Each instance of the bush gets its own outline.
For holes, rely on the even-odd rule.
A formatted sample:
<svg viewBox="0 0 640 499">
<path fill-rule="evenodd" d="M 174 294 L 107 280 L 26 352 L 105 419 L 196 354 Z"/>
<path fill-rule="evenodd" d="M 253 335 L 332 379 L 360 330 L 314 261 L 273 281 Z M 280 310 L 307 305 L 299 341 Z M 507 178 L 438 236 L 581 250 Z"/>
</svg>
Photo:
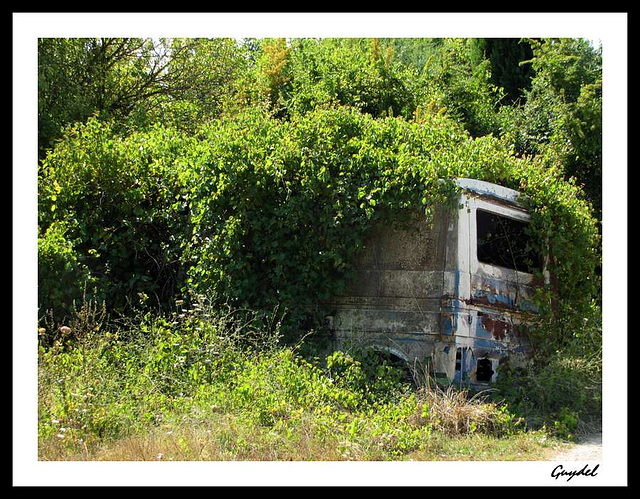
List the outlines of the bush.
<svg viewBox="0 0 640 499">
<path fill-rule="evenodd" d="M 135 133 L 125 138 L 119 136 L 111 124 L 92 119 L 85 124 L 70 128 L 65 137 L 43 162 L 39 178 L 39 228 L 45 236 L 50 230 L 59 232 L 64 227 L 64 236 L 73 243 L 74 259 L 98 290 L 110 310 L 123 310 L 138 302 L 137 295 L 142 293 L 155 298 L 156 303 L 167 303 L 179 287 L 180 271 L 177 262 L 182 233 L 187 230 L 184 205 L 176 188 L 178 172 L 173 163 L 176 154 L 183 154 L 182 138 L 175 135 L 170 128 L 156 127 L 146 133 Z M 67 280 L 74 279 L 72 269 L 58 266 L 50 277 L 51 285 L 64 293 Z M 70 308 L 69 296 L 62 301 L 46 301 L 41 308 L 55 307 Z M 48 265 L 43 253 L 42 267 Z"/>
<path fill-rule="evenodd" d="M 277 329 L 255 328 L 254 315 L 214 310 L 202 303 L 197 307 L 178 311 L 165 317 L 145 313 L 136 320 L 106 323 L 88 304 L 77 311 L 78 315 L 71 322 L 77 330 L 66 340 L 40 346 L 39 369 L 38 425 L 40 459 L 93 459 L 109 446 L 163 434 L 164 442 L 155 454 L 166 455 L 174 444 L 187 445 L 197 457 L 202 449 L 201 438 L 176 442 L 168 436 L 187 427 L 194 433 L 206 433 L 236 459 L 251 459 L 255 456 L 294 456 L 298 459 L 398 459 L 428 447 L 433 432 L 460 435 L 510 435 L 519 430 L 507 411 L 477 398 L 469 401 L 465 393 L 428 394 L 405 391 L 403 383 L 391 383 L 395 373 L 387 364 L 374 362 L 372 355 L 361 361 L 339 351 L 329 356 L 324 366 L 302 358 L 292 348 L 279 346 Z"/>
<path fill-rule="evenodd" d="M 137 302 L 141 292 L 166 310 L 177 296 L 189 300 L 191 296 L 206 295 L 214 304 L 265 311 L 286 310 L 285 333 L 299 334 L 316 326 L 318 304 L 342 290 L 350 277 L 354 259 L 370 230 L 378 224 L 390 224 L 422 209 L 429 215 L 434 204 L 450 204 L 457 189 L 447 179 L 468 176 L 522 190 L 528 197 L 538 250 L 550 248 L 549 269 L 554 279 L 538 300 L 554 322 L 563 317 L 553 342 L 546 335 L 543 344 L 553 345 L 572 335 L 600 286 L 593 270 L 599 262 L 597 225 L 576 186 L 563 180 L 561 173 L 534 161 L 518 159 L 492 137 L 471 139 L 461 127 L 441 115 L 422 114 L 416 122 L 398 118 L 375 119 L 350 108 L 317 110 L 283 123 L 257 110 L 203 126 L 197 136 L 186 137 L 161 126 L 121 138 L 108 125 L 93 121 L 72 131 L 46 159 L 41 177 L 40 226 L 44 232 L 54 222 L 65 223 L 77 258 L 105 298 L 108 308 L 124 310 Z"/>
<path fill-rule="evenodd" d="M 45 317 L 48 322 L 60 323 L 70 315 L 74 302 L 80 302 L 87 288 L 91 287 L 93 279 L 89 270 L 81 261 L 72 241 L 68 240 L 69 227 L 66 222 L 53 222 L 38 238 L 38 301 L 41 319 Z"/>
<path fill-rule="evenodd" d="M 84 303 L 70 319 L 69 335 L 50 344 L 43 342 L 39 350 L 39 435 L 44 441 L 56 442 L 64 448 L 76 450 L 123 438 L 185 414 L 199 397 L 206 396 L 209 403 L 217 398 L 221 400 L 232 391 L 238 370 L 244 369 L 243 364 L 253 365 L 251 353 L 259 350 L 266 353 L 277 345 L 278 335 L 277 326 L 270 330 L 263 329 L 264 323 L 255 321 L 255 314 L 238 311 L 214 311 L 202 301 L 196 307 L 165 316 L 145 313 L 134 319 L 107 321 L 91 303 Z"/>
<path fill-rule="evenodd" d="M 564 353 L 557 353 L 544 362 L 540 361 L 524 371 L 502 371 L 497 384 L 498 396 L 503 397 L 513 412 L 523 418 L 531 428 L 547 427 L 561 437 L 570 438 L 582 427 L 587 429 L 601 421 L 602 396 L 601 391 L 601 361 L 598 357 L 591 358 L 579 357 Z"/>
</svg>

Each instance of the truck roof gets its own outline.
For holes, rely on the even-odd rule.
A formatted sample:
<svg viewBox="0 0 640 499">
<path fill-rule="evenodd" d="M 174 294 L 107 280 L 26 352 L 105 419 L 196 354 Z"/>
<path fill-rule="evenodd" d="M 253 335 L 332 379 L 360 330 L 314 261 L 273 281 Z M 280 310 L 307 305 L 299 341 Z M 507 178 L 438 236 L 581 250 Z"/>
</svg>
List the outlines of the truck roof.
<svg viewBox="0 0 640 499">
<path fill-rule="evenodd" d="M 456 178 L 455 182 L 457 186 L 464 190 L 475 194 L 482 197 L 487 197 L 518 206 L 522 206 L 519 200 L 523 198 L 522 194 L 515 190 L 488 182 L 469 178 Z"/>
</svg>

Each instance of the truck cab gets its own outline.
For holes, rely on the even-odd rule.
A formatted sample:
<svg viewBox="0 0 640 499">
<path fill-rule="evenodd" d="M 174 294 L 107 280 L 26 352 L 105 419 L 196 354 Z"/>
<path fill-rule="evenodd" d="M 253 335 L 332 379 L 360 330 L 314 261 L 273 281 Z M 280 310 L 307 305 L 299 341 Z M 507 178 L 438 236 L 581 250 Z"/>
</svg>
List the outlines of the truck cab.
<svg viewBox="0 0 640 499">
<path fill-rule="evenodd" d="M 486 384 L 496 380 L 499 365 L 505 361 L 515 366 L 526 361 L 530 350 L 526 336 L 527 316 L 536 312 L 532 297 L 540 283 L 540 259 L 533 251 L 527 228 L 530 216 L 519 200 L 521 194 L 511 189 L 475 179 L 456 179 L 460 193 L 454 210 L 438 207 L 429 221 L 424 214 L 417 214 L 409 221 L 391 226 L 382 226 L 372 231 L 356 263 L 355 274 L 344 293 L 332 301 L 328 318 L 339 349 L 355 344 L 390 354 L 412 365 L 425 366 L 434 377 L 454 383 Z"/>
</svg>

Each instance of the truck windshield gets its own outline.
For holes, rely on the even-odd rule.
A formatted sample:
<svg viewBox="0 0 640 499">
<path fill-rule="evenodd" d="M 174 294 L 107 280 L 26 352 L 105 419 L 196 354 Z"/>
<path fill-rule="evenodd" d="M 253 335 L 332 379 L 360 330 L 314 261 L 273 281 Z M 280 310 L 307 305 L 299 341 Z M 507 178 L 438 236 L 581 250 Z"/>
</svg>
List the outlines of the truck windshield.
<svg viewBox="0 0 640 499">
<path fill-rule="evenodd" d="M 531 273 L 540 268 L 540 259 L 534 250 L 532 244 L 532 240 L 527 230 L 528 224 L 526 222 L 479 209 L 476 211 L 477 231 L 477 258 L 479 262 L 524 272 Z"/>
</svg>

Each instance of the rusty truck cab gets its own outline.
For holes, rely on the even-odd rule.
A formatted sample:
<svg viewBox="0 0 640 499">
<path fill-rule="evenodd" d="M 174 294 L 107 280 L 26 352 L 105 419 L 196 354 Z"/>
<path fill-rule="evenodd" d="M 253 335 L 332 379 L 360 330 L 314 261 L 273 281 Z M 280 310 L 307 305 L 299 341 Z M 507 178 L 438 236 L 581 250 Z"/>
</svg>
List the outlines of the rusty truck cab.
<svg viewBox="0 0 640 499">
<path fill-rule="evenodd" d="M 430 222 L 422 215 L 400 225 L 381 227 L 373 231 L 356 263 L 355 276 L 345 293 L 331 302 L 329 319 L 339 349 L 355 343 L 394 355 L 412 365 L 427 366 L 435 377 L 452 382 L 482 384 L 496 380 L 498 365 L 507 361 L 516 366 L 526 360 L 529 348 L 523 330 L 527 314 L 535 311 L 532 298 L 538 282 L 533 270 L 539 263 L 531 248 L 526 229 L 530 216 L 518 200 L 519 192 L 498 185 L 471 179 L 456 179 L 461 194 L 456 209 L 438 209 Z"/>
</svg>

